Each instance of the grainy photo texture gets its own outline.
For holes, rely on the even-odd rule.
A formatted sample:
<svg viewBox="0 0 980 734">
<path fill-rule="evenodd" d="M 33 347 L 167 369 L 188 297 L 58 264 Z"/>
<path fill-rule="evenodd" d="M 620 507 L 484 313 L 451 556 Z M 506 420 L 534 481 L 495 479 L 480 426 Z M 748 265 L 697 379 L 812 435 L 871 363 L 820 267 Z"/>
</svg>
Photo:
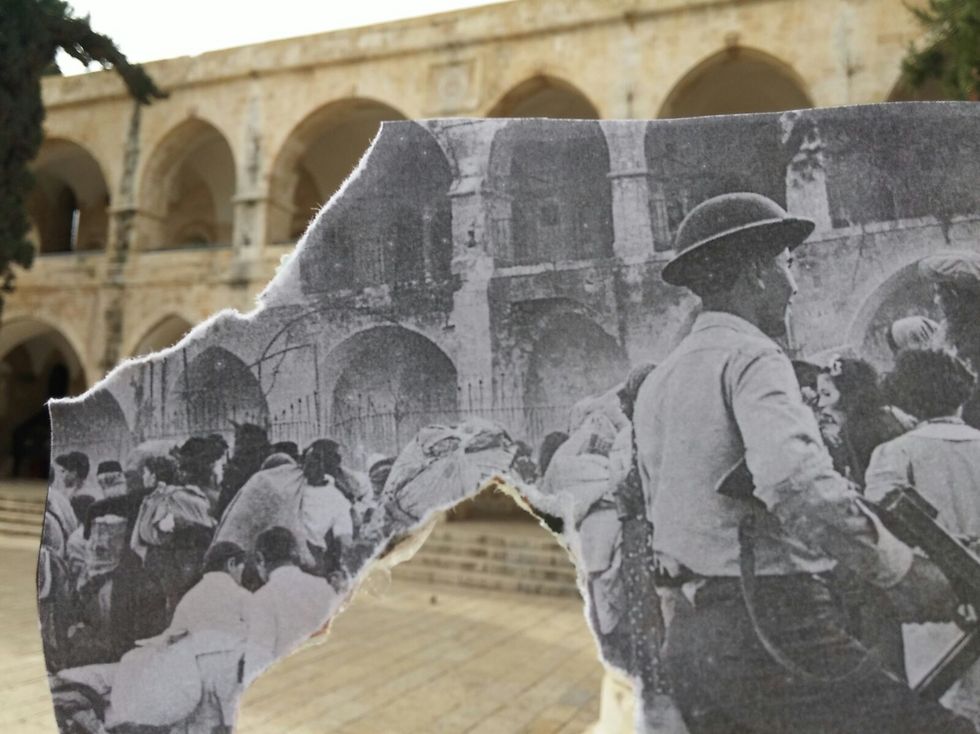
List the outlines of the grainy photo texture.
<svg viewBox="0 0 980 734">
<path fill-rule="evenodd" d="M 485 490 L 507 494 L 548 528 L 573 559 L 588 621 L 604 664 L 632 682 L 638 732 L 974 732 L 980 721 L 980 562 L 974 553 L 980 533 L 980 325 L 980 111 L 971 104 L 894 104 L 734 117 L 655 121 L 443 120 L 386 124 L 358 169 L 315 219 L 252 313 L 222 312 L 163 353 L 123 364 L 83 398 L 52 403 L 52 468 L 38 571 L 40 622 L 57 720 L 62 732 L 231 732 L 242 692 L 262 671 L 328 625 L 371 569 L 404 560 L 440 514 Z"/>
</svg>

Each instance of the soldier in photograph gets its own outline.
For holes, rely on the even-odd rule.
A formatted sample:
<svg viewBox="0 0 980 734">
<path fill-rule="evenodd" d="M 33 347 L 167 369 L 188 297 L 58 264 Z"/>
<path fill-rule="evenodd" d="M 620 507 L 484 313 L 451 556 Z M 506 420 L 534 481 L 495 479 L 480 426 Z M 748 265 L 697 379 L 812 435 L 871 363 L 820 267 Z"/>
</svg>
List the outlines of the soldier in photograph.
<svg viewBox="0 0 980 734">
<path fill-rule="evenodd" d="M 792 252 L 813 232 L 813 222 L 790 216 L 776 203 L 758 194 L 736 193 L 711 198 L 692 209 L 676 232 L 676 257 L 662 270 L 665 282 L 688 288 L 701 298 L 703 307 L 687 337 L 643 384 L 635 408 L 636 453 L 663 579 L 676 581 L 685 602 L 672 607 L 666 635 L 665 662 L 674 692 L 692 734 L 723 732 L 974 732 L 972 725 L 933 702 L 922 700 L 845 631 L 845 622 L 826 578 L 837 562 L 883 590 L 908 621 L 954 618 L 956 599 L 937 568 L 896 539 L 861 504 L 850 483 L 834 471 L 812 411 L 804 404 L 791 362 L 774 340 L 785 335 L 789 304 L 797 289 L 791 270 Z M 745 482 L 725 481 L 743 461 L 748 470 Z"/>
</svg>

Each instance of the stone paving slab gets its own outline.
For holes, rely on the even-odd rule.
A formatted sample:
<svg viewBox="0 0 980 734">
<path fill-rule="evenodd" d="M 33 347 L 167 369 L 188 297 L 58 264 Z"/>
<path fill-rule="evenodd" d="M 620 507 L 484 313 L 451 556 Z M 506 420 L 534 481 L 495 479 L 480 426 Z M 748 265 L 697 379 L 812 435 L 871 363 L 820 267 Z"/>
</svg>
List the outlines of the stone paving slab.
<svg viewBox="0 0 980 734">
<path fill-rule="evenodd" d="M 512 731 L 539 734 L 582 732 L 597 718 L 601 673 L 580 600 L 427 585 L 399 578 L 397 568 L 391 581 L 373 578 L 347 611 L 338 618 L 326 643 L 307 647 L 267 672 L 246 694 L 238 729 L 241 734 L 382 734 L 406 732 L 505 734 Z M 0 607 L 4 629 L 0 642 L 0 732 L 55 734 L 41 651 L 34 600 L 35 540 L 0 540 Z"/>
</svg>

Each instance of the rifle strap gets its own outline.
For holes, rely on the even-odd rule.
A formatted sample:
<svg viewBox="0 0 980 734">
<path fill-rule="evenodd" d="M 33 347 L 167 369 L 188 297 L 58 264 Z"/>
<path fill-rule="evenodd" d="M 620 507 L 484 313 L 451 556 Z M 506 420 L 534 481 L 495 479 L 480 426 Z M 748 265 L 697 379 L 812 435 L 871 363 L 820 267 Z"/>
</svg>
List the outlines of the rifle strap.
<svg viewBox="0 0 980 734">
<path fill-rule="evenodd" d="M 741 521 L 739 528 L 740 560 L 740 583 L 743 599 L 749 619 L 756 637 L 768 655 L 782 668 L 803 683 L 825 685 L 846 683 L 863 677 L 873 670 L 883 670 L 879 663 L 880 659 L 880 651 L 878 647 L 872 648 L 864 658 L 851 669 L 838 676 L 823 676 L 808 671 L 787 656 L 767 634 L 760 623 L 756 605 L 757 578 L 755 572 L 756 517 L 750 514 Z"/>
</svg>

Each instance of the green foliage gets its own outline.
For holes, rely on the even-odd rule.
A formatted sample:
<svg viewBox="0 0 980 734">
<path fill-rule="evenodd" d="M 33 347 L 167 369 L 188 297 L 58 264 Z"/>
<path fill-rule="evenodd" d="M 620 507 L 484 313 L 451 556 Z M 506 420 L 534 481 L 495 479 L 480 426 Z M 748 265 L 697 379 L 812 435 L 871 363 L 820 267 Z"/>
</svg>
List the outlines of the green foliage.
<svg viewBox="0 0 980 734">
<path fill-rule="evenodd" d="M 25 207 L 26 197 L 33 183 L 28 166 L 41 148 L 43 115 L 40 78 L 57 72 L 54 63 L 56 51 L 62 49 L 85 64 L 96 62 L 107 68 L 114 68 L 121 76 L 130 94 L 141 104 L 148 104 L 155 98 L 165 97 L 141 67 L 129 63 L 110 38 L 93 31 L 87 18 L 78 18 L 68 3 L 58 0 L 2 0 L 0 11 L 0 314 L 4 295 L 13 289 L 16 266 L 30 267 L 34 254 L 33 247 L 27 238 L 29 223 Z"/>
<path fill-rule="evenodd" d="M 923 47 L 911 44 L 902 66 L 903 75 L 912 87 L 919 88 L 932 79 L 939 79 L 944 91 L 951 99 L 980 100 L 980 0 L 929 0 L 923 7 L 908 7 L 927 32 Z"/>
</svg>

